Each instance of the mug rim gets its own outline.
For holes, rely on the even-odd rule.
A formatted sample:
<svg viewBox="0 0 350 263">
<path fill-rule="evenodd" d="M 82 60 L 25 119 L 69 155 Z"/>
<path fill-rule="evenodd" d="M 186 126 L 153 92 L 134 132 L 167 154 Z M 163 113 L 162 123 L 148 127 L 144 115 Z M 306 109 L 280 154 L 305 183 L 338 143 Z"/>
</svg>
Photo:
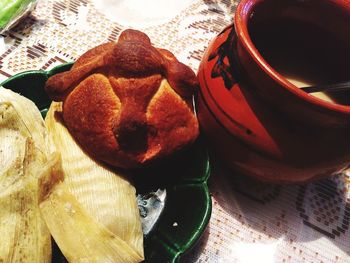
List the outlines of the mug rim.
<svg viewBox="0 0 350 263">
<path fill-rule="evenodd" d="M 271 78 L 281 86 L 285 88 L 294 95 L 305 101 L 310 103 L 315 104 L 323 108 L 328 110 L 350 115 L 350 105 L 344 105 L 336 103 L 329 102 L 305 92 L 290 82 L 273 68 L 263 57 L 257 49 L 254 44 L 250 36 L 248 28 L 248 23 L 251 15 L 256 5 L 266 0 L 242 0 L 237 7 L 234 19 L 235 28 L 238 40 L 244 47 L 251 57 L 259 67 L 262 70 Z M 350 5 L 346 5 L 345 1 L 339 0 L 340 1 L 334 0 L 332 2 L 337 4 L 337 6 L 350 9 Z"/>
</svg>

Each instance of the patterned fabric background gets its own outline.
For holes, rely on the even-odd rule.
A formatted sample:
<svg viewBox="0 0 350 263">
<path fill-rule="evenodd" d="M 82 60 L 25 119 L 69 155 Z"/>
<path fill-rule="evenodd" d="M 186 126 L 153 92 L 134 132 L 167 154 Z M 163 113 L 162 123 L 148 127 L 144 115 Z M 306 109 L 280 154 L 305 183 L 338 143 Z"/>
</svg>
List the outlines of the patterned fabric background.
<svg viewBox="0 0 350 263">
<path fill-rule="evenodd" d="M 280 186 L 257 182 L 225 170 L 222 165 L 216 163 L 210 182 L 213 204 L 213 214 L 208 227 L 198 245 L 183 258 L 182 262 L 315 262 L 350 262 L 350 235 L 349 231 L 350 217 L 349 189 L 350 175 L 346 173 L 320 181 L 300 186 Z M 58 64 L 74 60 L 85 51 L 101 43 L 116 40 L 125 26 L 108 20 L 89 0 L 41 0 L 33 14 L 27 18 L 18 26 L 0 39 L 0 82 L 12 75 L 25 70 L 49 69 Z M 194 1 L 170 20 L 157 25 L 142 28 L 150 37 L 154 44 L 169 49 L 183 62 L 189 65 L 196 71 L 204 51 L 211 39 L 227 25 L 232 23 L 233 14 L 239 1 L 209 0 Z"/>
</svg>

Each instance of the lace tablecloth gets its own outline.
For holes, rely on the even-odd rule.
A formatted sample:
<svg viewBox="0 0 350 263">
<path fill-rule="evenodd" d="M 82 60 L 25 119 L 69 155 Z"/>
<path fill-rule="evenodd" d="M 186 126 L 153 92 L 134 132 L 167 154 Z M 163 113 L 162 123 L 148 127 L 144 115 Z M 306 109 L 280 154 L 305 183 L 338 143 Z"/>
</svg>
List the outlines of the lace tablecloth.
<svg viewBox="0 0 350 263">
<path fill-rule="evenodd" d="M 183 258 L 183 262 L 318 262 L 350 262 L 350 231 L 349 175 L 345 174 L 305 185 L 295 186 L 279 186 L 257 182 L 224 170 L 221 165 L 214 165 L 214 171 L 210 180 L 210 189 L 212 194 L 213 208 L 212 218 L 206 231 L 196 247 Z M 181 61 L 189 65 L 196 71 L 203 53 L 211 39 L 227 25 L 232 23 L 233 15 L 238 1 L 219 0 L 215 1 L 203 0 L 170 1 L 166 4 L 160 0 L 160 5 L 154 5 L 154 1 L 125 1 L 53 0 L 41 0 L 33 14 L 0 39 L 0 82 L 18 72 L 35 69 L 48 69 L 64 62 L 72 61 L 85 51 L 101 43 L 116 40 L 121 32 L 130 26 L 139 28 L 149 35 L 154 44 L 171 50 Z M 134 7 L 144 2 L 144 7 L 134 10 L 137 14 L 133 16 L 133 9 L 115 13 L 110 9 L 103 9 L 103 3 L 117 3 L 122 7 L 128 4 Z"/>
</svg>

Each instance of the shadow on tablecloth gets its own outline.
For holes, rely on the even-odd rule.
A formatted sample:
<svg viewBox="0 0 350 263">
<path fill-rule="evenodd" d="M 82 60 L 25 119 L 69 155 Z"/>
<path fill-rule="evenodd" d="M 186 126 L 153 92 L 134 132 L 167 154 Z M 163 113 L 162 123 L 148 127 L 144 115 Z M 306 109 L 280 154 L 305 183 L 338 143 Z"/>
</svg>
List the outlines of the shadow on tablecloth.
<svg viewBox="0 0 350 263">
<path fill-rule="evenodd" d="M 310 262 L 316 258 L 327 262 L 350 261 L 350 237 L 349 233 L 350 215 L 349 188 L 349 177 L 346 173 L 331 177 L 304 185 L 277 185 L 258 181 L 223 168 L 224 166 L 216 161 L 214 170 L 210 180 L 210 187 L 213 197 L 214 208 L 211 225 L 215 225 L 221 235 L 218 239 L 217 254 L 221 253 L 232 260 L 237 256 L 237 248 L 243 244 L 277 244 L 274 252 L 274 259 L 279 262 L 295 259 Z M 216 260 L 209 262 L 233 262 Z"/>
</svg>

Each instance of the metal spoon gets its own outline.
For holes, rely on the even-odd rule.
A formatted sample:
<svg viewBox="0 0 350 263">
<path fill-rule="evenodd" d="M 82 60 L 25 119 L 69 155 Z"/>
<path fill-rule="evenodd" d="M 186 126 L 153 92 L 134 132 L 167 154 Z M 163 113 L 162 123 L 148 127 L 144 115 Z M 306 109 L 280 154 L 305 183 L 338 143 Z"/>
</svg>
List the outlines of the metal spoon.
<svg viewBox="0 0 350 263">
<path fill-rule="evenodd" d="M 138 206 L 139 206 L 142 225 L 144 236 L 146 236 L 153 230 L 159 219 L 163 211 L 165 206 L 166 198 L 167 194 L 165 189 L 159 189 L 155 192 L 151 192 L 143 195 L 141 194 L 137 195 Z"/>
<path fill-rule="evenodd" d="M 333 92 L 346 91 L 350 91 L 350 81 L 345 81 L 347 82 L 341 82 L 333 84 L 326 84 L 314 86 L 304 87 L 300 88 L 304 91 L 308 93 L 323 92 Z"/>
</svg>

